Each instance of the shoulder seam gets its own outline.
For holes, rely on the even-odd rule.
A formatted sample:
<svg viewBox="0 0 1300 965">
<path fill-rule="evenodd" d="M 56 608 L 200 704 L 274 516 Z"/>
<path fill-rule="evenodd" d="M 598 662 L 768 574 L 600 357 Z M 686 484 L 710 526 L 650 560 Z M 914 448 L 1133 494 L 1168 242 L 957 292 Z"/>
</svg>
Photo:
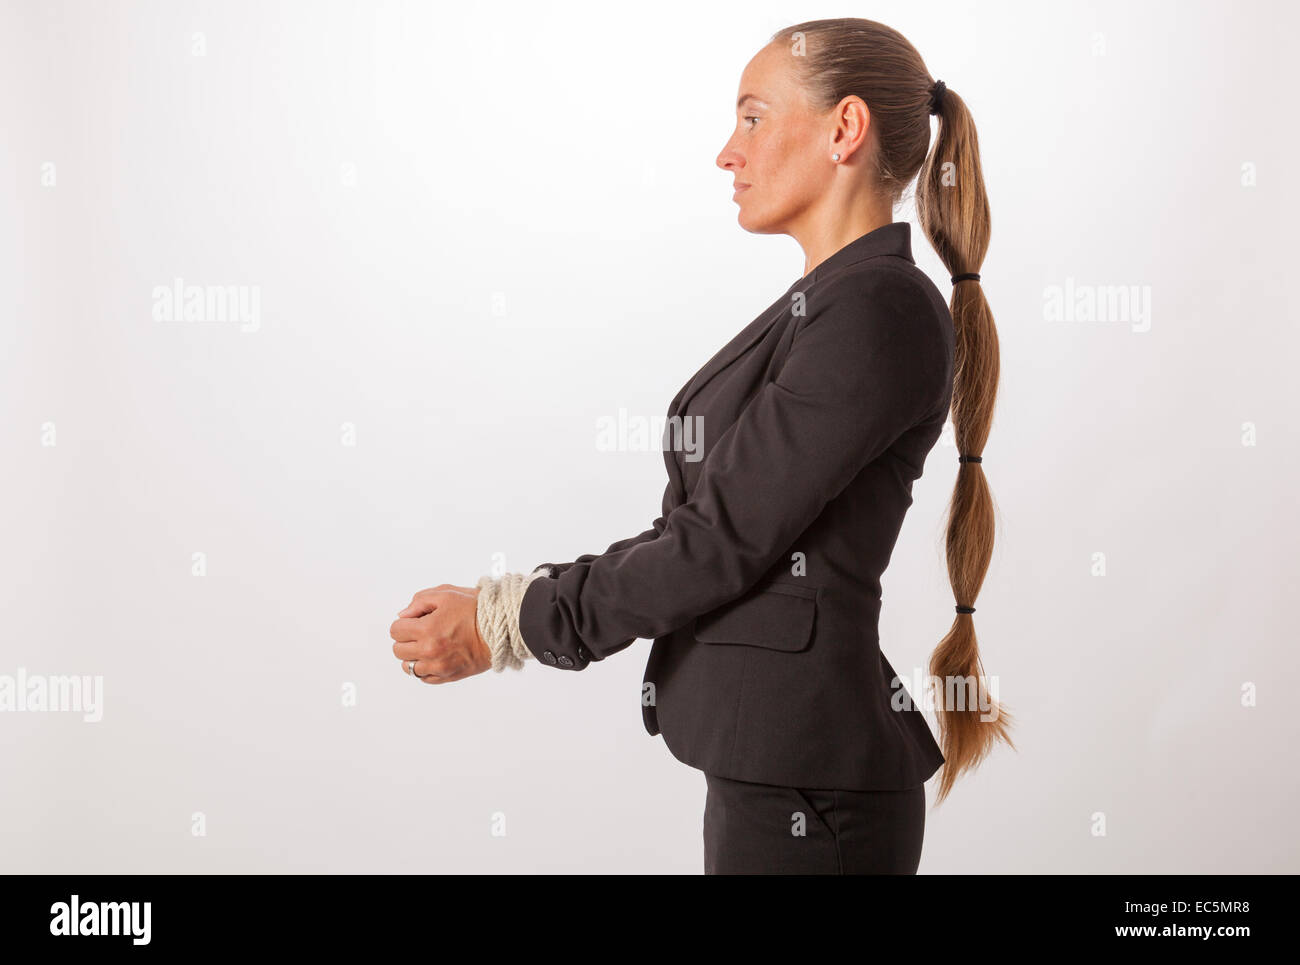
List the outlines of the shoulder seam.
<svg viewBox="0 0 1300 965">
<path fill-rule="evenodd" d="M 817 279 L 817 282 L 827 282 L 842 277 L 852 269 L 856 268 L 871 271 L 881 270 L 903 275 L 920 285 L 922 279 L 932 281 L 926 273 L 913 263 L 902 259 L 904 263 L 900 265 L 894 261 L 886 261 L 882 259 L 899 257 L 892 255 L 878 255 L 839 268 L 825 278 Z"/>
</svg>

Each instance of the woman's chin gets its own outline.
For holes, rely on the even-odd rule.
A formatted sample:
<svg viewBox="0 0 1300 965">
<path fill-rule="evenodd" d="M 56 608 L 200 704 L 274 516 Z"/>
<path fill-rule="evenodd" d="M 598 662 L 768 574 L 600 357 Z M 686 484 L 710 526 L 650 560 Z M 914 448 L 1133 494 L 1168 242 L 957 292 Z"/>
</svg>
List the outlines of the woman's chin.
<svg viewBox="0 0 1300 965">
<path fill-rule="evenodd" d="M 740 227 L 745 230 L 752 233 L 762 233 L 763 219 L 756 214 L 752 209 L 747 210 L 744 206 L 741 206 L 737 216 L 737 220 Z"/>
<path fill-rule="evenodd" d="M 770 219 L 760 217 L 751 212 L 747 212 L 742 208 L 738 214 L 737 220 L 740 227 L 750 233 L 760 234 L 779 233 L 777 229 L 772 226 Z"/>
</svg>

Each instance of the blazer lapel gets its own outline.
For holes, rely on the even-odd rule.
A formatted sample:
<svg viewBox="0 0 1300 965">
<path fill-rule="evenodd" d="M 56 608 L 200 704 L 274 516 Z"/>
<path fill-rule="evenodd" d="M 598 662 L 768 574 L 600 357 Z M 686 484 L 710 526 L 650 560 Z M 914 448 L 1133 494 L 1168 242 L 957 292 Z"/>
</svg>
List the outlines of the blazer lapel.
<svg viewBox="0 0 1300 965">
<path fill-rule="evenodd" d="M 675 409 L 675 414 L 681 414 L 693 396 L 711 379 L 765 336 L 789 307 L 788 292 L 775 302 L 712 357 L 689 381 L 679 396 Z"/>
<path fill-rule="evenodd" d="M 691 399 L 706 383 L 763 338 L 791 307 L 791 294 L 797 290 L 809 288 L 818 279 L 839 268 L 879 255 L 896 255 L 912 261 L 910 242 L 910 224 L 906 222 L 891 222 L 861 236 L 827 258 L 807 275 L 797 280 L 774 303 L 713 356 L 690 380 L 680 394 L 671 414 L 681 415 Z"/>
</svg>

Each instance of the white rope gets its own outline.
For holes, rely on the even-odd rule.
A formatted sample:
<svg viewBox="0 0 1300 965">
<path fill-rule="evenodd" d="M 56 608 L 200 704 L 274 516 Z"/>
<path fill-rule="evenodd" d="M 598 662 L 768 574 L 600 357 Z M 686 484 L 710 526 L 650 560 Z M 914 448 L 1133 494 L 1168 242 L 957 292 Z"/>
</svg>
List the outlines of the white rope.
<svg viewBox="0 0 1300 965">
<path fill-rule="evenodd" d="M 532 659 L 533 655 L 524 642 L 519 627 L 520 610 L 525 591 L 534 578 L 549 576 L 550 571 L 545 567 L 540 567 L 530 574 L 508 573 L 499 579 L 484 575 L 477 583 L 479 590 L 476 615 L 479 631 L 491 650 L 493 671 L 500 673 L 507 668 L 522 669 L 525 660 Z"/>
</svg>

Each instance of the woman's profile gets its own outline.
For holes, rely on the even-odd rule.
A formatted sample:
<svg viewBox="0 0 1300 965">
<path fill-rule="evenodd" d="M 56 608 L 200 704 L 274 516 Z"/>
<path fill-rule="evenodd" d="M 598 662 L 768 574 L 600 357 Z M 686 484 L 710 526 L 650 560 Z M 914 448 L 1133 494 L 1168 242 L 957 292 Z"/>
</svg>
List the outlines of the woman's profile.
<svg viewBox="0 0 1300 965">
<path fill-rule="evenodd" d="M 800 23 L 778 31 L 745 67 L 739 84 L 735 127 L 716 161 L 732 177 L 740 226 L 749 232 L 793 236 L 805 254 L 802 275 L 683 384 L 667 411 L 670 426 L 689 420 L 704 429 L 692 458 L 665 444 L 668 479 L 659 516 L 646 531 L 576 560 L 418 592 L 390 629 L 404 671 L 434 685 L 536 662 L 558 670 L 581 670 L 644 639 L 652 640 L 641 698 L 646 729 L 708 780 L 703 831 L 705 873 L 916 873 L 923 847 L 926 781 L 938 774 L 938 802 L 1010 732 L 1010 717 L 989 697 L 974 628 L 974 606 L 992 554 L 995 513 L 980 458 L 988 438 L 999 376 L 998 336 L 978 275 L 989 241 L 990 220 L 973 119 L 963 99 L 930 73 L 917 50 L 893 28 L 859 18 Z M 912 487 L 950 416 L 959 457 L 945 543 L 955 620 L 929 660 L 940 739 L 880 648 L 881 581 L 912 500 Z M 949 273 L 950 299 L 915 265 L 910 224 L 892 214 L 914 181 L 918 224 Z"/>
</svg>

